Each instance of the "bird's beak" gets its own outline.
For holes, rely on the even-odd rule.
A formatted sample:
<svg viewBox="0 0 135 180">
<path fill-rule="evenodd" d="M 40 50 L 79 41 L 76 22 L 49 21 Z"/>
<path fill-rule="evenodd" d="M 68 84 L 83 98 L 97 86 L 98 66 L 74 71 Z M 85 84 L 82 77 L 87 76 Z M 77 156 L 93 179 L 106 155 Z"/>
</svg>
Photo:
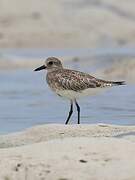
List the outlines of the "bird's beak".
<svg viewBox="0 0 135 180">
<path fill-rule="evenodd" d="M 46 67 L 44 64 L 43 66 L 39 66 L 41 67 L 35 69 L 34 71 L 39 71 L 47 68 Z"/>
</svg>

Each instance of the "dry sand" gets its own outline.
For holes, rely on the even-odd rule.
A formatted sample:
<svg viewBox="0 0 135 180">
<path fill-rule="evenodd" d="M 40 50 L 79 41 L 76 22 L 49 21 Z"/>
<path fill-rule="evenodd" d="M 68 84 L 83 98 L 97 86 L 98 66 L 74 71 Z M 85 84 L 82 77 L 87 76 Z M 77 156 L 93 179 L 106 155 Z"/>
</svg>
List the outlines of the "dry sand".
<svg viewBox="0 0 135 180">
<path fill-rule="evenodd" d="M 68 48 L 79 47 L 98 47 L 123 45 L 127 44 L 133 45 L 135 40 L 135 1 L 133 0 L 77 0 L 72 1 L 70 0 L 45 0 L 47 1 L 39 0 L 11 0 L 0 0 L 0 47 L 46 47 L 55 48 L 64 47 Z"/>
<path fill-rule="evenodd" d="M 114 126 L 101 124 L 97 125 L 59 125 L 53 124 L 51 125 L 46 125 L 34 127 L 25 131 L 7 135 L 0 136 L 0 180 L 118 180 L 135 180 L 135 173 L 134 169 L 135 165 L 135 127 L 123 126 Z"/>
</svg>

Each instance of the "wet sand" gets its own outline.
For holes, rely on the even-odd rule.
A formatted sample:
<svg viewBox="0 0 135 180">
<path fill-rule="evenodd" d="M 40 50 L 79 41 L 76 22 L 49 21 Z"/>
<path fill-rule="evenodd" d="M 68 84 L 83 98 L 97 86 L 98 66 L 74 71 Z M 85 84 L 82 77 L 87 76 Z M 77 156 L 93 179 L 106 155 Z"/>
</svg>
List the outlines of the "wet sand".
<svg viewBox="0 0 135 180">
<path fill-rule="evenodd" d="M 53 179 L 60 180 L 76 180 L 86 180 L 90 179 L 99 180 L 99 179 L 106 180 L 113 180 L 117 179 L 122 180 L 128 179 L 133 180 L 135 179 L 135 174 L 134 170 L 135 164 L 135 157 L 134 153 L 135 149 L 135 126 L 115 126 L 103 124 L 91 125 L 63 125 L 53 124 L 49 125 L 36 126 L 25 131 L 7 135 L 0 136 L 0 171 L 1 169 L 0 178 L 2 180 L 17 180 L 21 180 L 25 179 L 29 180 L 33 179 L 37 180 L 41 180 L 45 179 L 49 180 Z"/>
</svg>

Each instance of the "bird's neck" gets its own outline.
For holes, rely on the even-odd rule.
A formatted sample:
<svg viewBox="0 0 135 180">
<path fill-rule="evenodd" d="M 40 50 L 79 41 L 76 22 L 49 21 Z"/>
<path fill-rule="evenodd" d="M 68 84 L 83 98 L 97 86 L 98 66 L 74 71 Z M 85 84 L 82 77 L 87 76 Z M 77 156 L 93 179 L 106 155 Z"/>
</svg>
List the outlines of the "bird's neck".
<svg viewBox="0 0 135 180">
<path fill-rule="evenodd" d="M 63 69 L 63 67 L 54 67 L 46 70 L 49 72 L 51 72 Z"/>
</svg>

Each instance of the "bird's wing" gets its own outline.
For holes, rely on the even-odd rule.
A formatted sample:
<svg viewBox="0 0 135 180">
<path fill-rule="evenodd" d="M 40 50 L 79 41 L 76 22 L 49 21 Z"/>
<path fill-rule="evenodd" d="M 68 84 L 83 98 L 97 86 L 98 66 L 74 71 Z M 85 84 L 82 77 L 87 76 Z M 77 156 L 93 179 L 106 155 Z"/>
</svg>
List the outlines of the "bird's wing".
<svg viewBox="0 0 135 180">
<path fill-rule="evenodd" d="M 57 86 L 61 87 L 63 89 L 61 90 L 66 90 L 81 91 L 88 88 L 94 88 L 101 87 L 102 83 L 103 83 L 102 81 L 97 79 L 92 76 L 91 76 L 88 74 L 86 74 L 82 72 L 69 70 L 68 69 L 64 69 L 60 72 L 55 74 L 55 80 L 57 84 Z"/>
</svg>

